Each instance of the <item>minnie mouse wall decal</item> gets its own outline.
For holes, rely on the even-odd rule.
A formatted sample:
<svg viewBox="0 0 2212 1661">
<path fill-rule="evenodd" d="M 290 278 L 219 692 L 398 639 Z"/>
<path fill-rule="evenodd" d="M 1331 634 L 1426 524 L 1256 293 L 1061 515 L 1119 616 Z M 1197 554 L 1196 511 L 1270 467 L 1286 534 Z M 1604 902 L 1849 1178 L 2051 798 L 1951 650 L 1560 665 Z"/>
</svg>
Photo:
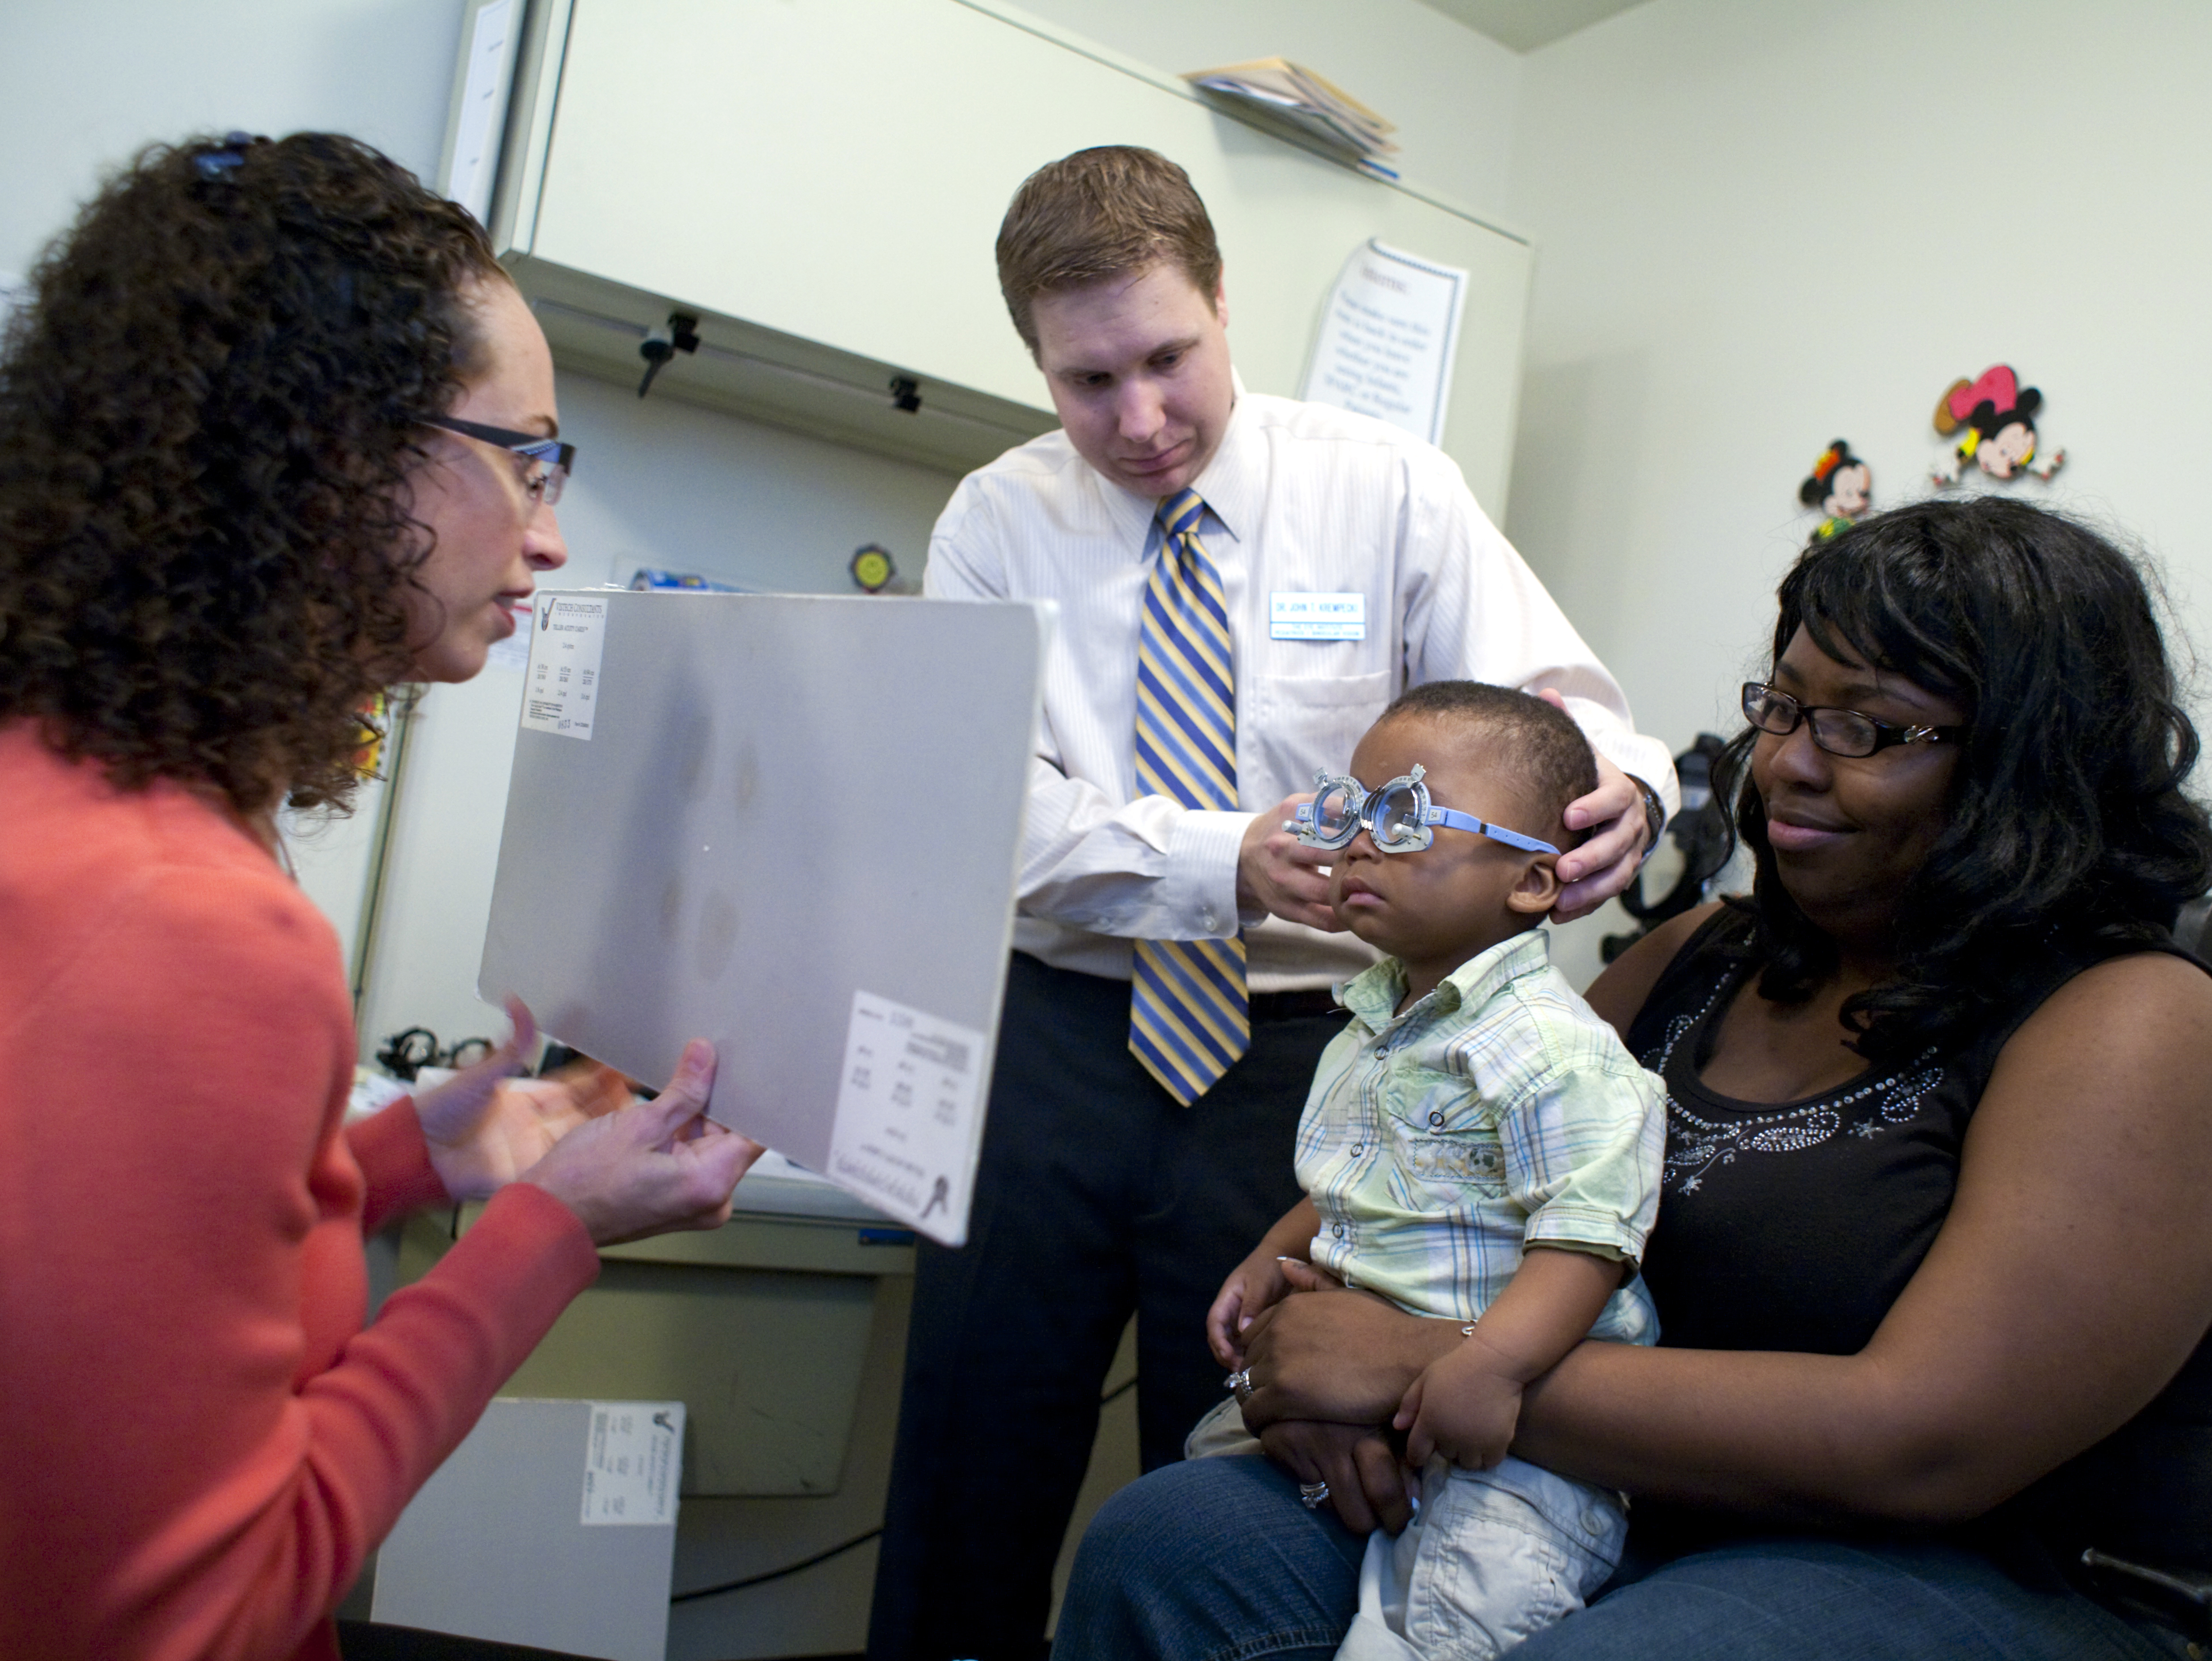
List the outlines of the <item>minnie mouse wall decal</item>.
<svg viewBox="0 0 2212 1661">
<path fill-rule="evenodd" d="M 1869 510 L 1871 490 L 1871 474 L 1869 464 L 1851 452 L 1847 440 L 1838 437 L 1824 451 L 1799 487 L 1799 499 L 1803 505 L 1819 509 L 1823 518 L 1809 540 L 1816 543 L 1833 536 L 1848 527 Z"/>
<path fill-rule="evenodd" d="M 1993 365 L 1975 380 L 1956 379 L 1939 401 L 1932 422 L 1937 433 L 1946 437 L 1965 431 L 1954 453 L 1934 466 L 1931 478 L 1939 487 L 1956 484 L 1969 461 L 1991 477 L 2003 482 L 2025 470 L 2047 481 L 2064 464 L 2065 451 L 2055 448 L 2039 456 L 2034 414 L 2043 401 L 2039 389 L 2020 387 L 2015 372 L 2007 364 Z"/>
</svg>

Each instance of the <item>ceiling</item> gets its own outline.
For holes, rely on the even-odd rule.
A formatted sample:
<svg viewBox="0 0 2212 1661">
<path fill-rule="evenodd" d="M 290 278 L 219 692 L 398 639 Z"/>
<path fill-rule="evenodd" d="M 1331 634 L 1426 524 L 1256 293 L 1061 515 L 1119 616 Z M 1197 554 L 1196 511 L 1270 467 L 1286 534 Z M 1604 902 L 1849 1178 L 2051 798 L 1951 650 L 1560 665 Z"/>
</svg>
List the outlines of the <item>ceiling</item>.
<svg viewBox="0 0 2212 1661">
<path fill-rule="evenodd" d="M 1642 3 L 1644 0 L 1423 0 L 1434 9 L 1519 52 L 1525 52 L 1544 45 Z"/>
</svg>

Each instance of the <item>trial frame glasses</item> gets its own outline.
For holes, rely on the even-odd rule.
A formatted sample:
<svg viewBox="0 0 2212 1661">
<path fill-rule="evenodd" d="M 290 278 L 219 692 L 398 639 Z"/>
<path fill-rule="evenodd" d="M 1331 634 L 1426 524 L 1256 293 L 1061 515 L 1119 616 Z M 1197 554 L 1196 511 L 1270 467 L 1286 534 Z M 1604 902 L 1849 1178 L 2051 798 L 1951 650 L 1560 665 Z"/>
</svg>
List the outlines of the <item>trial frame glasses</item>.
<svg viewBox="0 0 2212 1661">
<path fill-rule="evenodd" d="M 1332 849 L 1346 846 L 1364 827 L 1379 852 L 1388 854 L 1425 851 L 1433 844 L 1433 827 L 1441 826 L 1479 834 L 1527 852 L 1556 854 L 1560 851 L 1550 843 L 1499 827 L 1460 811 L 1434 805 L 1425 782 L 1425 766 L 1416 763 L 1410 773 L 1391 779 L 1370 794 L 1352 777 L 1316 771 L 1315 801 L 1297 806 L 1296 817 L 1283 827 L 1307 846 Z"/>
<path fill-rule="evenodd" d="M 1848 759 L 1862 759 L 1897 745 L 1954 742 L 1966 729 L 1959 725 L 1895 724 L 1844 707 L 1808 706 L 1770 684 L 1753 682 L 1741 684 L 1741 708 L 1747 720 L 1759 731 L 1779 737 L 1793 733 L 1801 724 L 1809 724 L 1813 743 L 1827 754 Z"/>
<path fill-rule="evenodd" d="M 445 430 L 501 448 L 521 458 L 538 464 L 538 470 L 525 476 L 524 487 L 534 504 L 551 506 L 557 503 L 575 462 L 576 446 L 554 438 L 441 415 L 416 415 L 419 424 Z"/>
</svg>

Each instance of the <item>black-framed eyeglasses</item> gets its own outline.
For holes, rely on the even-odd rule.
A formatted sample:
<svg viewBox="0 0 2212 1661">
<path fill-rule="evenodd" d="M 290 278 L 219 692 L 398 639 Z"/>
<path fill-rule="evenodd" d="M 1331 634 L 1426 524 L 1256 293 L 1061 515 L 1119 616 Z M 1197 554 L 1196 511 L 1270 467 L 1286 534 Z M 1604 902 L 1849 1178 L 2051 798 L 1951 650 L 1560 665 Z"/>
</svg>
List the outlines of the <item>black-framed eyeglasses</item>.
<svg viewBox="0 0 2212 1661">
<path fill-rule="evenodd" d="M 1824 751 L 1840 757 L 1863 758 L 1895 745 L 1955 742 L 1964 727 L 1923 724 L 1898 726 L 1852 710 L 1827 706 L 1811 706 L 1766 683 L 1747 682 L 1741 687 L 1741 706 L 1746 718 L 1760 731 L 1782 737 L 1795 731 L 1801 723 L 1808 723 L 1814 743 Z"/>
<path fill-rule="evenodd" d="M 557 503 L 574 465 L 576 446 L 553 438 L 445 416 L 419 415 L 416 418 L 421 424 L 448 431 L 502 448 L 533 464 L 524 476 L 524 486 L 534 503 L 550 506 Z"/>
</svg>

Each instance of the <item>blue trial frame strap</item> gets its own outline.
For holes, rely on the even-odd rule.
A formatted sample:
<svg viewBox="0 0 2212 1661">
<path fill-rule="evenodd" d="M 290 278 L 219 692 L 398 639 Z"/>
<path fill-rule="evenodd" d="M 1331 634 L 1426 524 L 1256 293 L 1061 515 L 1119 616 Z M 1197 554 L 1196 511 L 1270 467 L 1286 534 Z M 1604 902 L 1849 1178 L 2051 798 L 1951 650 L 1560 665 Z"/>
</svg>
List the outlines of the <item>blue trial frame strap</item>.
<svg viewBox="0 0 2212 1661">
<path fill-rule="evenodd" d="M 1560 852 L 1554 845 L 1492 824 L 1456 810 L 1431 806 L 1425 817 L 1425 822 L 1470 832 L 1530 852 L 1557 854 Z"/>
</svg>

